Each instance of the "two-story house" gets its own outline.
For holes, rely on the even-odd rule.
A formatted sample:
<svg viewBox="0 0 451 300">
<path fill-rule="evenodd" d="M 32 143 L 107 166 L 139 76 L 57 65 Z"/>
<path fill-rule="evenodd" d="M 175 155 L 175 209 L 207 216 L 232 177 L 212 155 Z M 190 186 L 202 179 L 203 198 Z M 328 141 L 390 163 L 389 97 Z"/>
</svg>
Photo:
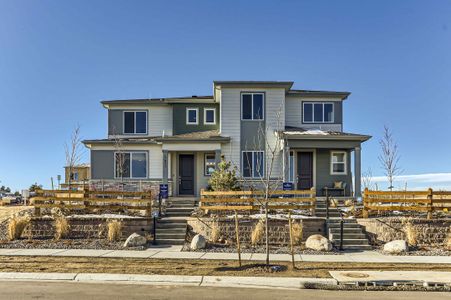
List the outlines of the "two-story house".
<svg viewBox="0 0 451 300">
<path fill-rule="evenodd" d="M 268 148 L 276 147 L 271 177 L 282 179 L 293 183 L 296 189 L 307 189 L 315 187 L 320 195 L 324 187 L 332 187 L 334 183 L 341 182 L 347 196 L 360 196 L 361 186 L 361 144 L 371 136 L 343 132 L 343 102 L 351 94 L 347 92 L 313 91 L 292 89 L 293 82 L 265 81 L 214 81 L 212 95 L 155 99 L 109 100 L 101 102 L 108 111 L 108 138 L 84 141 L 91 154 L 91 184 L 96 188 L 111 188 L 123 183 L 129 189 L 158 189 L 159 183 L 169 183 L 170 195 L 198 195 L 201 189 L 207 186 L 210 175 L 221 158 L 232 162 L 237 168 L 241 177 L 251 181 L 266 171 L 270 159 Z"/>
</svg>

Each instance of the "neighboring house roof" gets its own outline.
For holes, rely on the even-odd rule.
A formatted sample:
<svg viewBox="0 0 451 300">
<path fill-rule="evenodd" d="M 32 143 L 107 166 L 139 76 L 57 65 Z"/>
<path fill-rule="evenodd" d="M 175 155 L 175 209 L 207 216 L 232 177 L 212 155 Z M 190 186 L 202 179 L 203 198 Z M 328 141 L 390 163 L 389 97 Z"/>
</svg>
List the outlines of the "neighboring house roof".
<svg viewBox="0 0 451 300">
<path fill-rule="evenodd" d="M 310 96 L 316 97 L 331 96 L 337 96 L 341 97 L 342 100 L 344 100 L 352 93 L 348 92 L 330 91 L 325 91 L 305 90 L 289 90 L 287 94 L 287 95 L 291 95 Z"/>
<path fill-rule="evenodd" d="M 358 140 L 363 142 L 369 140 L 372 136 L 358 134 L 350 133 L 335 131 L 328 131 L 317 129 L 308 129 L 304 128 L 294 127 L 287 126 L 282 133 L 286 139 L 305 139 L 310 140 L 315 139 L 338 140 Z"/>
<path fill-rule="evenodd" d="M 155 140 L 165 142 L 174 141 L 228 141 L 231 139 L 228 137 L 224 137 L 219 134 L 219 130 L 208 130 L 210 131 L 205 131 L 193 132 L 182 134 L 162 137 Z"/>
<path fill-rule="evenodd" d="M 108 100 L 104 100 L 100 102 L 106 107 L 110 105 L 131 104 L 162 105 L 160 104 L 179 103 L 213 103 L 213 96 L 200 96 L 192 95 L 194 96 L 178 97 L 157 98 L 139 99 L 128 99 Z"/>
<path fill-rule="evenodd" d="M 285 88 L 286 91 L 290 90 L 294 83 L 293 81 L 214 81 L 214 86 L 218 86 L 239 87 L 243 87 L 243 86 L 251 88 L 254 87 L 281 87 Z"/>
<path fill-rule="evenodd" d="M 120 142 L 124 144 L 155 144 L 163 142 L 216 142 L 229 141 L 231 138 L 220 136 L 218 130 L 212 130 L 208 131 L 193 132 L 171 136 L 142 137 L 120 138 Z M 82 141 L 85 145 L 96 144 L 105 144 L 112 145 L 116 144 L 116 139 L 97 139 L 95 140 L 86 140 Z"/>
</svg>

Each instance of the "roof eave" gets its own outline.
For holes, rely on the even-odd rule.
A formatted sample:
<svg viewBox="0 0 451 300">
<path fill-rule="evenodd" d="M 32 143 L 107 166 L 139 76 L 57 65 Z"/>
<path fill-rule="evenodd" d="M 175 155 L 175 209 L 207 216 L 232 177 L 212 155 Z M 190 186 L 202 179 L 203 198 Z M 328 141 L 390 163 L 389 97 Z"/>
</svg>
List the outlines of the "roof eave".
<svg viewBox="0 0 451 300">
<path fill-rule="evenodd" d="M 343 140 L 359 141 L 364 142 L 370 139 L 372 136 L 365 135 L 345 136 L 322 135 L 288 135 L 284 134 L 285 139 L 302 140 L 336 140 L 345 141 Z"/>
</svg>

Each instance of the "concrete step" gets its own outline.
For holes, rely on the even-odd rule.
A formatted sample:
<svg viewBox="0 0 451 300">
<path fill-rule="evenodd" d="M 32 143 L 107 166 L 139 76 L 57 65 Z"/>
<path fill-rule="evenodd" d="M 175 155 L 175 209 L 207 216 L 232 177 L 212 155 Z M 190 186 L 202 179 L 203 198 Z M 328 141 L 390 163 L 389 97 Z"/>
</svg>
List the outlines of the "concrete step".
<svg viewBox="0 0 451 300">
<path fill-rule="evenodd" d="M 366 235 L 362 233 L 352 233 L 344 232 L 343 236 L 345 240 L 346 239 L 366 239 Z M 340 232 L 332 232 L 332 235 L 333 239 L 338 240 L 340 239 Z"/>
<path fill-rule="evenodd" d="M 344 223 L 343 226 L 344 229 L 348 228 L 351 229 L 360 229 L 361 231 L 361 226 L 358 224 L 354 224 L 350 223 L 348 224 Z M 340 230 L 340 224 L 328 224 L 328 228 L 331 229 L 335 229 Z"/>
<path fill-rule="evenodd" d="M 185 241 L 184 239 L 159 239 L 157 235 L 157 244 L 164 245 L 183 245 Z"/>
<path fill-rule="evenodd" d="M 366 239 L 343 239 L 343 244 L 344 246 L 351 245 L 369 245 L 368 240 Z M 338 238 L 334 238 L 333 241 L 335 245 L 339 245 L 340 243 L 340 241 L 339 236 Z"/>
<path fill-rule="evenodd" d="M 162 239 L 185 239 L 186 233 L 168 234 L 170 233 L 160 233 L 157 229 L 157 235 L 156 233 L 157 239 L 157 240 Z"/>
<path fill-rule="evenodd" d="M 166 216 L 171 217 L 189 217 L 191 214 L 191 212 L 168 212 L 167 211 Z"/>
<path fill-rule="evenodd" d="M 350 234 L 363 234 L 361 228 L 350 228 L 348 227 L 343 229 L 345 235 Z M 340 234 L 340 228 L 330 228 L 330 232 L 333 234 Z"/>
<path fill-rule="evenodd" d="M 345 250 L 353 250 L 360 251 L 367 250 L 371 250 L 374 248 L 370 245 L 344 245 L 343 248 Z"/>
<path fill-rule="evenodd" d="M 170 228 L 164 227 L 160 227 L 160 229 L 157 225 L 157 234 L 186 234 L 186 226 L 180 227 Z"/>
<path fill-rule="evenodd" d="M 159 224 L 185 224 L 187 223 L 186 218 L 179 218 L 165 217 L 160 219 L 156 222 Z"/>
</svg>

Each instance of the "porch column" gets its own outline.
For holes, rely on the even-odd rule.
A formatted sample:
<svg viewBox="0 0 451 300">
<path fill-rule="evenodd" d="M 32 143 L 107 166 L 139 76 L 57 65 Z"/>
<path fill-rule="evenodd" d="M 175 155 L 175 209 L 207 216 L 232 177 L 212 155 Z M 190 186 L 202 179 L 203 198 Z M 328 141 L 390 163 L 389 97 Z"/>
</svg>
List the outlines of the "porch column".
<svg viewBox="0 0 451 300">
<path fill-rule="evenodd" d="M 354 185 L 355 183 L 354 189 L 355 193 L 355 197 L 361 197 L 361 147 L 359 146 L 354 148 L 354 173 L 355 179 Z"/>
<path fill-rule="evenodd" d="M 290 169 L 289 165 L 290 153 L 290 149 L 286 144 L 283 149 L 283 180 L 284 182 L 288 182 L 289 180 L 289 175 Z"/>
<path fill-rule="evenodd" d="M 168 150 L 163 150 L 163 166 L 162 183 L 164 184 L 168 184 Z"/>
<path fill-rule="evenodd" d="M 221 159 L 221 149 L 216 149 L 215 152 L 215 170 L 218 170 L 218 164 L 220 163 Z"/>
</svg>

